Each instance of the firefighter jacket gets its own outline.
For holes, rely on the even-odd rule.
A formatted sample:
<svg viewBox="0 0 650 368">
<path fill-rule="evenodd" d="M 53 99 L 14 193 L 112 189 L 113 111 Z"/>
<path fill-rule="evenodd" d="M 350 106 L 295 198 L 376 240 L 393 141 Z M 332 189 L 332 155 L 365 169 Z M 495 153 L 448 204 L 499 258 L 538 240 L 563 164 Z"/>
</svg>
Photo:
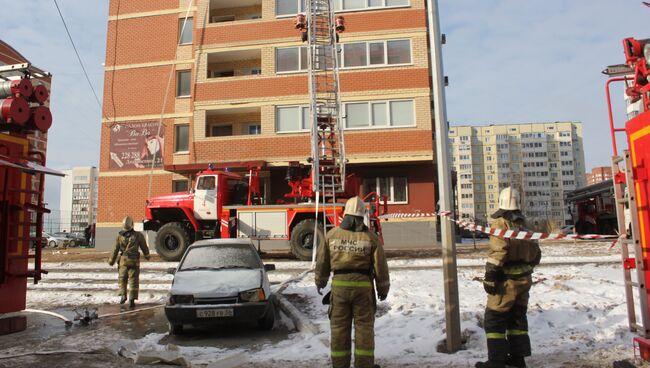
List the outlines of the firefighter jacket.
<svg viewBox="0 0 650 368">
<path fill-rule="evenodd" d="M 532 268 L 539 264 L 541 257 L 541 251 L 537 241 L 513 239 L 507 239 L 491 236 L 489 243 L 489 252 L 487 262 L 503 269 L 505 275 L 516 277 L 532 273 Z M 491 225 L 492 228 L 520 231 L 525 231 L 525 224 L 523 220 L 513 221 L 500 217 L 493 221 Z"/>
<path fill-rule="evenodd" d="M 139 265 L 140 250 L 144 254 L 145 258 L 149 259 L 149 250 L 143 234 L 137 231 L 130 230 L 132 231 L 121 232 L 116 239 L 111 256 L 109 259 L 109 264 L 113 265 L 119 256 L 120 265 L 129 267 L 133 267 Z"/>
<path fill-rule="evenodd" d="M 334 272 L 333 285 L 338 284 L 344 286 L 349 283 L 363 282 L 368 283 L 374 279 L 377 292 L 380 296 L 387 296 L 390 285 L 387 261 L 383 251 L 383 246 L 378 236 L 370 231 L 353 232 L 336 227 L 327 233 L 325 245 L 319 249 L 315 271 L 315 279 L 317 288 L 323 288 L 327 285 L 330 273 Z"/>
</svg>

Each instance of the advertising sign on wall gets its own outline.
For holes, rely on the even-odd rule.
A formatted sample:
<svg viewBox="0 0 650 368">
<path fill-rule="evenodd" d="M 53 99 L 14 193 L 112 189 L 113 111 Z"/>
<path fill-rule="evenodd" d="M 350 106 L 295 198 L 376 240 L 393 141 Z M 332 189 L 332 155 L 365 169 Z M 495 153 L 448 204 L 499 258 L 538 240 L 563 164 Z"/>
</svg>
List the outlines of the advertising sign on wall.
<svg viewBox="0 0 650 368">
<path fill-rule="evenodd" d="M 110 137 L 110 160 L 109 169 L 128 169 L 151 168 L 153 163 L 154 168 L 162 166 L 163 162 L 164 136 L 164 125 L 160 129 L 160 133 L 158 136 L 158 121 L 148 121 L 150 122 L 122 123 L 117 123 L 111 126 Z"/>
</svg>

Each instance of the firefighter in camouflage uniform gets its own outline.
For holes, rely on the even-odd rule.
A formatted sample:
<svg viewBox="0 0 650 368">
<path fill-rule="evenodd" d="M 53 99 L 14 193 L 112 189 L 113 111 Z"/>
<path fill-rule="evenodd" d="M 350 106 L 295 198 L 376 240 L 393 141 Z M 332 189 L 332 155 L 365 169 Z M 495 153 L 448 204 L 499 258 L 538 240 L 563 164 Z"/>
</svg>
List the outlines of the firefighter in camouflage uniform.
<svg viewBox="0 0 650 368">
<path fill-rule="evenodd" d="M 527 308 L 532 280 L 533 268 L 539 264 L 541 257 L 541 252 L 537 241 L 499 238 L 491 235 L 489 245 L 489 250 L 484 281 L 484 287 L 488 295 L 484 321 L 488 351 L 488 361 L 476 363 L 475 368 L 527 367 L 524 358 L 531 355 L 531 347 L 528 333 Z M 499 210 L 491 216 L 494 220 L 490 227 L 516 231 L 525 230 L 525 219 L 519 208 L 519 192 L 515 189 L 508 187 L 501 191 L 499 198 Z"/>
<path fill-rule="evenodd" d="M 116 239 L 112 254 L 108 261 L 109 265 L 113 266 L 117 259 L 118 265 L 118 274 L 119 294 L 121 297 L 120 304 L 124 304 L 127 299 L 127 281 L 128 283 L 128 294 L 129 304 L 132 309 L 135 305 L 135 300 L 138 299 L 140 263 L 140 250 L 144 255 L 145 259 L 149 260 L 150 256 L 148 247 L 145 238 L 143 234 L 133 229 L 133 221 L 129 215 L 123 219 L 123 228 Z"/>
<path fill-rule="evenodd" d="M 347 200 L 344 212 L 344 217 L 339 227 L 330 230 L 327 235 L 325 245 L 318 249 L 317 262 L 315 272 L 315 280 L 318 292 L 327 285 L 331 272 L 333 273 L 329 312 L 331 331 L 331 359 L 334 368 L 349 368 L 351 359 L 351 335 L 353 320 L 355 333 L 354 366 L 358 368 L 369 368 L 378 367 L 374 362 L 374 326 L 376 307 L 375 292 L 373 282 L 380 300 L 385 300 L 390 287 L 388 268 L 381 241 L 376 234 L 368 230 L 363 220 L 366 212 L 365 204 L 358 196 Z"/>
</svg>

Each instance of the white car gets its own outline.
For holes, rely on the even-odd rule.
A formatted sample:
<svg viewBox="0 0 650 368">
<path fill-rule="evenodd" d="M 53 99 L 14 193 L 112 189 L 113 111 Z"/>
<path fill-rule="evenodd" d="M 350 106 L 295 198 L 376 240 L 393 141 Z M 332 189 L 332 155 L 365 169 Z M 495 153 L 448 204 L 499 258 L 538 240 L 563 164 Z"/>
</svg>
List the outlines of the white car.
<svg viewBox="0 0 650 368">
<path fill-rule="evenodd" d="M 69 239 L 64 236 L 58 235 L 54 235 L 44 232 L 42 232 L 42 236 L 47 239 L 47 244 L 50 248 L 61 247 L 59 246 L 66 247 L 69 245 L 70 239 Z"/>
<path fill-rule="evenodd" d="M 274 264 L 264 265 L 250 239 L 212 239 L 195 242 L 188 248 L 175 271 L 174 278 L 165 309 L 165 314 L 168 320 L 170 334 L 182 333 L 184 325 L 200 326 L 228 322 L 257 322 L 260 328 L 267 330 L 273 329 L 275 319 L 275 296 L 271 292 L 267 272 L 276 269 Z"/>
</svg>

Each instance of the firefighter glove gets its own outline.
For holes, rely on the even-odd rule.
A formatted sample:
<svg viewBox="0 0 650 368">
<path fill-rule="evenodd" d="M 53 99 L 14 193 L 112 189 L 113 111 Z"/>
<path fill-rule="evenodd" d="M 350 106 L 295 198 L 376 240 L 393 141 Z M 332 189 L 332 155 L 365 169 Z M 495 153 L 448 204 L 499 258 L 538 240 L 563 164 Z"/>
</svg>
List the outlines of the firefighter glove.
<svg viewBox="0 0 650 368">
<path fill-rule="evenodd" d="M 110 261 L 108 262 L 109 266 L 113 266 L 115 263 L 116 262 L 112 262 Z"/>
<path fill-rule="evenodd" d="M 483 285 L 486 292 L 491 295 L 495 295 L 497 292 L 496 283 L 502 278 L 503 274 L 501 267 L 499 267 L 491 263 L 486 263 L 486 270 L 483 282 Z"/>
<path fill-rule="evenodd" d="M 386 294 L 378 294 L 378 298 L 381 302 L 382 301 L 386 300 L 387 296 Z"/>
</svg>

